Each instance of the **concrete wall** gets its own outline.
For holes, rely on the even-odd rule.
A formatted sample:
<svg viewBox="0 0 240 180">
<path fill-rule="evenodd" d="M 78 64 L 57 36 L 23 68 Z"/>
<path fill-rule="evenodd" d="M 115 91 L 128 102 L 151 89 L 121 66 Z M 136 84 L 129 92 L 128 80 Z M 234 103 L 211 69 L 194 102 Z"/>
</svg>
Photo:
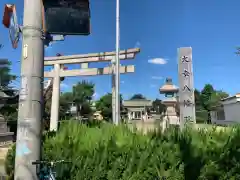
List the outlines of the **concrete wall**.
<svg viewBox="0 0 240 180">
<path fill-rule="evenodd" d="M 135 128 L 140 131 L 144 133 L 144 134 L 150 131 L 153 131 L 158 129 L 159 128 L 159 124 L 158 126 L 157 123 L 153 121 L 147 122 L 140 121 L 136 120 L 134 121 L 133 119 L 129 125 L 128 123 L 128 127 L 131 129 L 135 129 Z"/>
<path fill-rule="evenodd" d="M 218 112 L 216 111 L 211 112 L 211 119 L 213 124 L 224 125 L 229 125 L 233 124 L 240 123 L 240 102 L 239 102 L 235 99 L 230 99 L 230 100 L 223 103 L 223 107 L 224 115 L 221 115 L 223 114 L 219 111 L 222 111 L 222 109 L 218 110 Z"/>
<path fill-rule="evenodd" d="M 240 102 L 235 102 L 237 103 L 230 104 L 226 104 L 224 105 L 225 119 L 228 121 L 233 121 L 239 123 L 240 123 Z"/>
</svg>

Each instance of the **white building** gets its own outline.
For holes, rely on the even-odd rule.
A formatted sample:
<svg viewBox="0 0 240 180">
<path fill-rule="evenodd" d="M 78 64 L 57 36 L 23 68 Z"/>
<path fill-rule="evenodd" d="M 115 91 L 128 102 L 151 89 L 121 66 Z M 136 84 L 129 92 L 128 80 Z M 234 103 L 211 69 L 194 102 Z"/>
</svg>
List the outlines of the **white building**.
<svg viewBox="0 0 240 180">
<path fill-rule="evenodd" d="M 126 108 L 128 112 L 128 121 L 137 120 L 142 120 L 147 121 L 149 117 L 148 118 L 147 109 L 151 107 L 152 107 L 152 102 L 151 100 L 141 99 L 136 99 L 132 100 L 124 100 L 123 103 L 124 108 Z"/>
<path fill-rule="evenodd" d="M 211 113 L 212 124 L 221 124 L 223 125 L 240 123 L 240 93 L 234 96 L 228 97 L 221 100 L 221 106 L 215 108 L 217 109 L 213 111 Z"/>
</svg>

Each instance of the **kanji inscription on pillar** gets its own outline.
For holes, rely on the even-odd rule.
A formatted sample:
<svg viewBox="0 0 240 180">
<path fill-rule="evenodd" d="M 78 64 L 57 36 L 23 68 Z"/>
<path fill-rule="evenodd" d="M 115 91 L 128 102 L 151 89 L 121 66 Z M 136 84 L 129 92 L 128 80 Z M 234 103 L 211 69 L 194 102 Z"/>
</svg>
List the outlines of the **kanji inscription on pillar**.
<svg viewBox="0 0 240 180">
<path fill-rule="evenodd" d="M 178 65 L 179 85 L 179 93 L 180 113 L 180 122 L 181 126 L 183 126 L 187 123 L 196 123 L 195 107 L 194 86 L 193 79 L 192 56 L 192 48 L 190 47 L 183 47 L 178 49 Z"/>
</svg>

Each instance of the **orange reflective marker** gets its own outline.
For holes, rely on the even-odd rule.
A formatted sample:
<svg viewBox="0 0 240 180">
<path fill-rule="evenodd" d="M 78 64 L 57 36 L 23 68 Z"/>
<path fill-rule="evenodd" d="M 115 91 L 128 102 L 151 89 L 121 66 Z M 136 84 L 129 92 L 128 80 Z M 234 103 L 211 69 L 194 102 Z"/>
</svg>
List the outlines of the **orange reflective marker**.
<svg viewBox="0 0 240 180">
<path fill-rule="evenodd" d="M 3 18 L 2 22 L 5 27 L 8 28 L 9 28 L 10 24 L 10 20 L 12 15 L 15 8 L 15 5 L 13 4 L 5 4 Z M 16 10 L 15 11 L 16 13 Z"/>
<path fill-rule="evenodd" d="M 20 33 L 18 22 L 17 20 L 16 7 L 14 4 L 5 4 L 4 13 L 2 22 L 5 27 L 9 29 L 9 34 L 12 45 L 13 48 L 16 49 L 18 45 Z"/>
</svg>

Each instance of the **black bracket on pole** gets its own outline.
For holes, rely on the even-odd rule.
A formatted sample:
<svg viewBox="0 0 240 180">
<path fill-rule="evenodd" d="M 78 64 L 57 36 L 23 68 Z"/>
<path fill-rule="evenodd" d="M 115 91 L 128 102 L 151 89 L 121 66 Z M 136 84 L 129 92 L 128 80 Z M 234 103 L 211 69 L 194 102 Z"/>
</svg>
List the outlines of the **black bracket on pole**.
<svg viewBox="0 0 240 180">
<path fill-rule="evenodd" d="M 50 33 L 42 31 L 43 32 L 42 39 L 44 40 L 44 44 L 45 46 L 49 46 L 50 43 L 56 41 L 64 41 L 65 37 L 65 35 L 51 35 Z M 19 24 L 19 33 L 22 33 L 23 26 L 20 26 Z"/>
<path fill-rule="evenodd" d="M 52 35 L 48 33 L 45 33 L 45 37 L 44 40 L 45 40 L 44 44 L 45 46 L 49 46 L 50 43 L 56 41 L 64 41 L 65 37 L 64 35 Z"/>
</svg>

